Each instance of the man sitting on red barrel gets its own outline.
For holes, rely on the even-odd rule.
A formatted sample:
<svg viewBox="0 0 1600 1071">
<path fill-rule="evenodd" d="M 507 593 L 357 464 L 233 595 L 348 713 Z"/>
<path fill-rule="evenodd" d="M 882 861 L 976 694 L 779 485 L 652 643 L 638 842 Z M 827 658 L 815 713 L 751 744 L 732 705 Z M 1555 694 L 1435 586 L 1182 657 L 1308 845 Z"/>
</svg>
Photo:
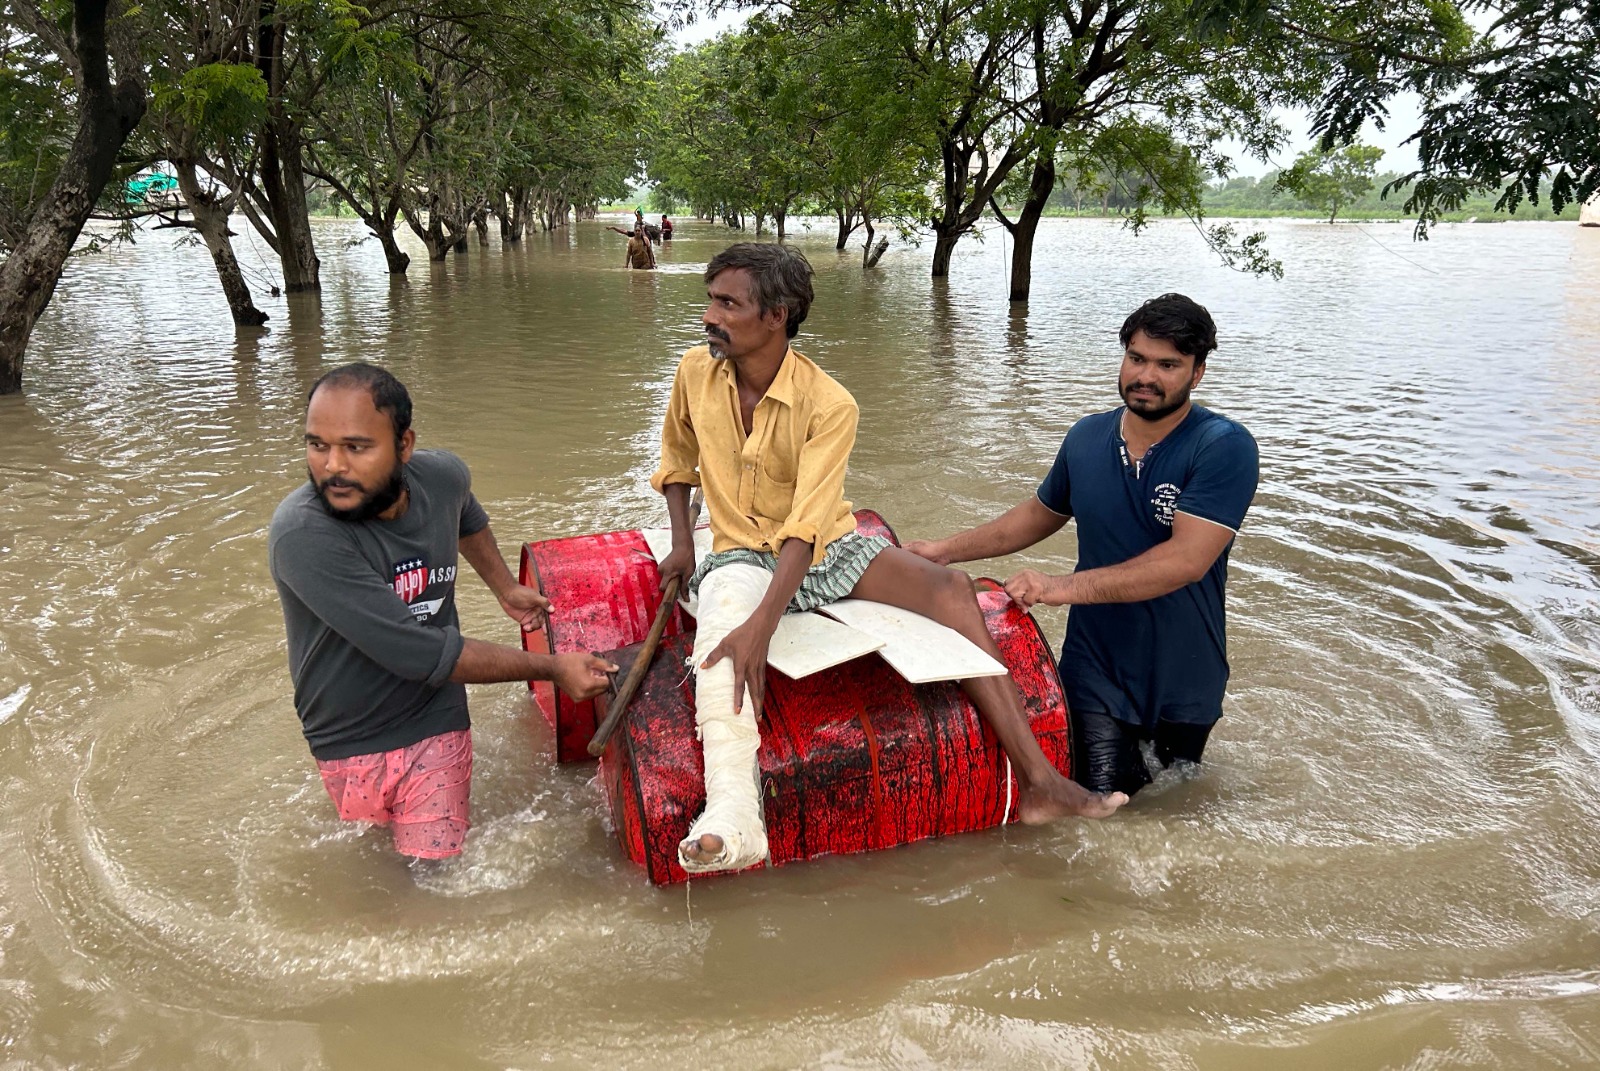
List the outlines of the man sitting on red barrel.
<svg viewBox="0 0 1600 1071">
<path fill-rule="evenodd" d="M 969 577 L 892 546 L 885 538 L 859 535 L 842 487 L 859 417 L 851 394 L 790 345 L 812 302 L 811 267 L 801 253 L 779 244 L 734 244 L 711 260 L 705 272 L 709 302 L 703 321 L 709 344 L 689 350 L 680 361 L 665 418 L 660 466 L 650 482 L 668 499 L 674 547 L 660 566 L 663 589 L 675 575 L 699 602 L 695 650 L 697 727 L 704 748 L 707 806 L 679 846 L 679 861 L 688 872 L 739 869 L 764 860 L 768 853 L 756 758 L 769 643 L 784 612 L 804 612 L 849 596 L 906 608 L 954 629 L 998 660 L 1002 658 L 987 630 Z M 993 730 L 1019 776 L 1021 820 L 1034 824 L 1065 816 L 1104 817 L 1126 801 L 1126 795 L 1092 793 L 1055 771 L 1031 733 L 1018 692 L 1008 676 L 972 678 L 961 685 Z M 695 485 L 702 486 L 713 537 L 713 551 L 695 567 L 689 500 Z"/>
</svg>

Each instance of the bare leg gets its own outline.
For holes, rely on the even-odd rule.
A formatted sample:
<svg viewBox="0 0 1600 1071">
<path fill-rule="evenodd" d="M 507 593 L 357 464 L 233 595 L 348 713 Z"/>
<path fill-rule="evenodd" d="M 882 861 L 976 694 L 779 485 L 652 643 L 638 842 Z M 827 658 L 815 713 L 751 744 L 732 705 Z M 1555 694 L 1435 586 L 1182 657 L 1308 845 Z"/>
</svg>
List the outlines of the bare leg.
<svg viewBox="0 0 1600 1071">
<path fill-rule="evenodd" d="M 1095 794 L 1060 774 L 1047 759 L 1030 729 L 1017 688 L 1008 675 L 965 679 L 960 685 L 996 734 L 1019 779 L 1019 813 L 1023 823 L 1038 824 L 1069 815 L 1096 818 L 1108 816 L 1129 799 L 1124 793 Z M 970 578 L 959 571 L 938 566 L 901 548 L 890 547 L 879 554 L 869 566 L 850 596 L 908 609 L 950 627 L 1003 663 L 1001 653 L 986 629 Z"/>
</svg>

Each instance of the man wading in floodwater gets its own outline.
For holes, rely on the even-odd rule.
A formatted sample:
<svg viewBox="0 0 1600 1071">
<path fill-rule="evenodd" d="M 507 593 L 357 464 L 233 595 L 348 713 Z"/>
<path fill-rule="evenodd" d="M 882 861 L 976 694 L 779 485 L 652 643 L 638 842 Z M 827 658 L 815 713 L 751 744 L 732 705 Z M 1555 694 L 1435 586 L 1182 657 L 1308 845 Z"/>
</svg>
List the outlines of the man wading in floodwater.
<svg viewBox="0 0 1600 1071">
<path fill-rule="evenodd" d="M 527 632 L 541 627 L 550 603 L 536 590 L 517 583 L 501 555 L 486 514 L 470 490 L 470 473 L 460 458 L 441 450 L 414 450 L 411 398 L 403 385 L 384 369 L 360 362 L 327 372 L 311 389 L 304 421 L 308 482 L 287 497 L 272 516 L 268 556 L 284 613 L 297 713 L 327 790 L 343 820 L 392 825 L 395 850 L 414 859 L 439 859 L 459 854 L 467 830 L 472 754 L 465 684 L 549 679 L 577 700 L 597 695 L 617 667 L 588 654 L 541 655 L 461 636 L 454 599 L 458 549 L 495 594 L 503 610 Z"/>
<path fill-rule="evenodd" d="M 1008 579 L 1005 590 L 1023 605 L 1071 605 L 1060 667 L 1072 721 L 1076 778 L 1092 790 L 1134 793 L 1152 780 L 1139 746 L 1150 741 L 1160 763 L 1199 762 L 1212 727 L 1220 717 L 1229 670 L 1226 655 L 1224 592 L 1229 551 L 1254 495 L 1258 478 L 1258 446 L 1244 426 L 1189 401 L 1217 339 L 1210 313 L 1184 295 L 1168 294 L 1148 301 L 1126 319 L 1119 336 L 1124 350 L 1118 387 L 1125 406 L 1081 419 L 1072 426 L 1038 492 L 996 520 L 942 540 L 909 542 L 906 549 L 940 564 L 998 557 L 1031 547 L 1076 518 L 1080 558 L 1071 576 L 1050 576 L 1028 569 Z"/>
<path fill-rule="evenodd" d="M 625 250 L 624 267 L 633 270 L 651 270 L 657 267 L 653 247 L 642 226 L 629 231 L 613 226 L 608 226 L 608 229 L 629 238 Z"/>
<path fill-rule="evenodd" d="M 851 596 L 907 608 L 952 628 L 1003 662 L 985 626 L 969 576 L 917 557 L 882 538 L 859 536 L 842 486 L 857 427 L 858 408 L 848 392 L 790 345 L 812 302 L 811 268 L 801 253 L 777 244 L 738 244 L 713 257 L 704 274 L 710 303 L 702 319 L 710 345 L 689 350 L 678 367 L 664 424 L 661 460 L 651 484 L 668 499 L 674 548 L 661 565 L 662 588 L 676 575 L 699 600 L 695 647 L 697 727 L 704 747 L 707 806 L 679 846 L 680 863 L 690 872 L 743 868 L 768 856 L 756 761 L 768 646 L 781 617 Z M 1032 735 L 1017 691 L 1009 676 L 972 678 L 961 685 L 993 728 L 1020 779 L 1020 817 L 1033 824 L 1070 815 L 1100 817 L 1111 814 L 1127 797 L 1088 792 L 1053 769 Z M 713 536 L 713 552 L 695 567 L 689 503 L 693 485 L 702 485 Z"/>
</svg>

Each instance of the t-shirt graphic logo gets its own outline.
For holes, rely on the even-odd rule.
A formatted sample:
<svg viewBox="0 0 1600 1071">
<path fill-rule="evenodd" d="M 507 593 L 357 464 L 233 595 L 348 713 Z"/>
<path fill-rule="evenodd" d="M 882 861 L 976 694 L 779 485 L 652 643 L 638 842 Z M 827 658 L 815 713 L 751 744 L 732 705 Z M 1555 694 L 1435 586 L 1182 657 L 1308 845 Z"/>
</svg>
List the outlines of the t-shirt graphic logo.
<svg viewBox="0 0 1600 1071">
<path fill-rule="evenodd" d="M 1154 488 L 1151 503 L 1154 508 L 1156 519 L 1162 524 L 1170 527 L 1173 522 L 1175 504 L 1181 490 L 1177 485 L 1170 483 L 1161 483 Z"/>
<path fill-rule="evenodd" d="M 423 558 L 417 557 L 393 563 L 393 585 L 396 592 L 402 599 L 409 604 L 427 589 L 429 578 L 429 571 Z"/>
</svg>

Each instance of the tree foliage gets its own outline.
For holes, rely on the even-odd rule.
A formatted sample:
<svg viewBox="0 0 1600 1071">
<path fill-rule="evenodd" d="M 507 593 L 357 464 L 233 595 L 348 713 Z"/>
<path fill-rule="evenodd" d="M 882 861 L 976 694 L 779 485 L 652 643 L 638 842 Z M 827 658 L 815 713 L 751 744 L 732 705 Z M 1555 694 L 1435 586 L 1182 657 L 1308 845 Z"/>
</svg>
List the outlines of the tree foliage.
<svg viewBox="0 0 1600 1071">
<path fill-rule="evenodd" d="M 648 169 L 662 204 L 685 204 L 702 216 L 719 217 L 739 227 L 750 216 L 758 232 L 772 218 L 781 236 L 788 213 L 801 203 L 831 212 L 840 222 L 839 249 L 857 228 L 867 229 L 869 246 L 875 226 L 886 222 L 907 229 L 928 212 L 926 189 L 934 175 L 926 163 L 927 126 L 906 97 L 889 91 L 870 62 L 862 58 L 860 37 L 826 25 L 803 30 L 791 15 L 757 16 L 743 29 L 669 58 L 661 70 Z"/>
<path fill-rule="evenodd" d="M 1325 5 L 1296 0 L 1206 0 L 1212 23 L 1278 28 L 1319 54 L 1328 72 L 1313 115 L 1323 149 L 1354 142 L 1367 122 L 1384 129 L 1395 97 L 1408 91 L 1421 97 L 1421 123 L 1408 140 L 1416 146 L 1419 167 L 1389 185 L 1391 191 L 1406 189 L 1405 211 L 1417 217 L 1419 237 L 1444 213 L 1458 209 L 1472 196 L 1494 192 L 1497 210 L 1513 210 L 1525 199 L 1536 204 L 1543 191 L 1558 212 L 1568 203 L 1582 203 L 1600 187 L 1600 0 L 1367 0 Z"/>
<path fill-rule="evenodd" d="M 1341 207 L 1357 200 L 1373 188 L 1376 167 L 1384 154 L 1383 149 L 1357 144 L 1334 148 L 1316 148 L 1301 154 L 1292 166 L 1279 175 L 1278 182 L 1284 188 L 1295 193 L 1304 201 L 1328 213 L 1328 222 L 1333 224 Z"/>
<path fill-rule="evenodd" d="M 0 39 L 0 112 L 9 118 L 0 125 L 0 252 L 9 252 L 19 240 L 39 200 L 49 190 L 71 142 L 76 123 L 73 75 L 69 63 L 41 35 L 10 32 Z M 23 14 L 15 4 L 0 4 L 0 14 L 8 26 L 17 26 Z"/>
</svg>

